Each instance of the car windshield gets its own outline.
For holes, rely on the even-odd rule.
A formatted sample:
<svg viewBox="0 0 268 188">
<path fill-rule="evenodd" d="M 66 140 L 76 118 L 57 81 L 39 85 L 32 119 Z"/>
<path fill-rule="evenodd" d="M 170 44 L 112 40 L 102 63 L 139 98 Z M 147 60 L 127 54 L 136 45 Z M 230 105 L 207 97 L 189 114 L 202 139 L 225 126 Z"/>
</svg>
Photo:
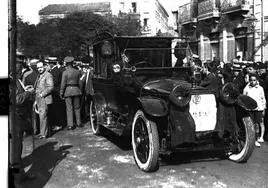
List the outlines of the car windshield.
<svg viewBox="0 0 268 188">
<path fill-rule="evenodd" d="M 186 48 L 180 48 L 176 45 L 178 41 L 171 38 L 148 37 L 134 37 L 132 38 L 116 38 L 119 48 L 121 52 L 121 56 L 125 59 L 128 66 L 134 66 L 138 68 L 162 67 L 173 67 L 177 61 L 177 57 L 175 51 L 184 52 L 180 54 L 185 54 Z M 185 57 L 181 58 L 182 59 Z"/>
<path fill-rule="evenodd" d="M 126 59 L 127 59 L 129 66 L 134 66 L 142 68 L 149 67 L 171 67 L 171 49 L 159 49 L 147 48 L 143 48 L 137 49 L 131 48 L 125 50 Z"/>
</svg>

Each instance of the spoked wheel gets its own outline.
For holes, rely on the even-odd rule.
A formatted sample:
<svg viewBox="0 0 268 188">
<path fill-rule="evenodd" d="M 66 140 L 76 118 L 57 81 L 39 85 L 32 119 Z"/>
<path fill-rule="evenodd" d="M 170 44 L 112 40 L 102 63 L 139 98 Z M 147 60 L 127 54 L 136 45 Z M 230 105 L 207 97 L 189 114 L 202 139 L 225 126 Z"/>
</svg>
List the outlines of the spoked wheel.
<svg viewBox="0 0 268 188">
<path fill-rule="evenodd" d="M 249 117 L 243 117 L 242 120 L 241 124 L 239 125 L 239 129 L 236 135 L 236 141 L 237 145 L 236 149 L 229 154 L 228 158 L 233 161 L 240 163 L 245 162 L 248 160 L 252 153 L 255 147 L 255 130 L 254 125 L 251 118 Z"/>
<path fill-rule="evenodd" d="M 159 165 L 158 159 L 159 155 L 159 140 L 157 127 L 155 123 L 147 119 L 142 111 L 138 110 L 135 115 L 134 118 L 132 126 L 132 145 L 134 156 L 135 161 L 138 167 L 142 170 L 146 172 L 149 172 L 157 170 Z"/>
<path fill-rule="evenodd" d="M 92 130 L 94 135 L 100 135 L 101 133 L 101 126 L 98 121 L 97 110 L 94 102 L 92 101 L 90 104 L 90 121 Z"/>
</svg>

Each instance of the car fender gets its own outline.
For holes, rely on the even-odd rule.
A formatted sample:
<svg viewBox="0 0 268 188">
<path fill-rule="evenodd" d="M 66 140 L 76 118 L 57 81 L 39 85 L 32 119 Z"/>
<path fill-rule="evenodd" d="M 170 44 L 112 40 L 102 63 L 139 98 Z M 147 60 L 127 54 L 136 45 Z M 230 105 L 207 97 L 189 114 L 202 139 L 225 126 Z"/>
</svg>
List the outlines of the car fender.
<svg viewBox="0 0 268 188">
<path fill-rule="evenodd" d="M 236 104 L 246 110 L 255 110 L 253 109 L 257 108 L 257 102 L 255 100 L 248 96 L 240 94 L 237 99 L 236 102 Z"/>
<path fill-rule="evenodd" d="M 139 97 L 138 99 L 142 107 L 145 112 L 146 113 L 152 116 L 161 117 L 166 116 L 168 113 L 168 106 L 166 102 L 162 99 L 158 98 L 154 98 L 149 96 L 145 96 L 143 97 Z"/>
<path fill-rule="evenodd" d="M 105 100 L 104 96 L 100 93 L 94 93 L 96 94 L 92 95 L 92 99 L 95 104 L 97 112 L 97 117 L 99 121 L 100 124 L 103 124 L 104 122 L 105 110 L 107 106 L 106 100 Z"/>
</svg>

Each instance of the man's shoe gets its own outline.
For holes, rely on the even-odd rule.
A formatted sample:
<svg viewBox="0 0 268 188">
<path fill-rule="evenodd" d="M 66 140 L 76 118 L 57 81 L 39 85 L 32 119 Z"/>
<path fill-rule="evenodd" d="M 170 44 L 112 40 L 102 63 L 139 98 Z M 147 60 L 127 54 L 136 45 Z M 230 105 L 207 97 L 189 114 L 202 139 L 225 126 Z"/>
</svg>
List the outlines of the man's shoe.
<svg viewBox="0 0 268 188">
<path fill-rule="evenodd" d="M 23 174 L 22 176 L 21 174 L 20 181 L 20 182 L 31 181 L 36 179 L 36 176 L 31 174 Z"/>
<path fill-rule="evenodd" d="M 257 141 L 255 141 L 255 146 L 257 147 L 261 147 L 261 144 Z"/>
<path fill-rule="evenodd" d="M 67 130 L 73 130 L 73 127 L 69 126 L 68 128 L 67 126 Z"/>
<path fill-rule="evenodd" d="M 60 126 L 55 126 L 53 129 L 53 131 L 58 131 L 62 129 L 62 127 Z"/>
<path fill-rule="evenodd" d="M 46 138 L 46 136 L 42 135 L 40 135 L 39 138 L 40 139 Z"/>
<path fill-rule="evenodd" d="M 264 141 L 264 139 L 262 138 L 258 138 L 258 140 L 256 140 L 260 143 L 263 143 Z"/>
</svg>

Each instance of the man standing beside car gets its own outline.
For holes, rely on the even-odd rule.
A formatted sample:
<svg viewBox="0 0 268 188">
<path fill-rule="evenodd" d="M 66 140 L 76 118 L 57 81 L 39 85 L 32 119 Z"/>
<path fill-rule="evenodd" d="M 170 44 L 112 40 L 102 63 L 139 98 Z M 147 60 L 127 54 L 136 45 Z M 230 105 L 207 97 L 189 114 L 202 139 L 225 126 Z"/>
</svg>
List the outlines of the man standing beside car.
<svg viewBox="0 0 268 188">
<path fill-rule="evenodd" d="M 64 61 L 66 64 L 66 70 L 63 72 L 62 77 L 60 91 L 60 96 L 65 99 L 66 106 L 67 124 L 67 129 L 70 130 L 74 128 L 73 119 L 73 110 L 75 113 L 75 117 L 77 126 L 80 127 L 82 126 L 81 121 L 80 107 L 80 103 L 81 89 L 80 91 L 81 85 L 80 78 L 80 74 L 79 70 L 75 69 L 73 66 L 74 58 L 70 56 L 66 56 L 68 57 L 65 57 Z"/>
<path fill-rule="evenodd" d="M 82 100 L 81 100 L 84 104 L 84 115 L 85 121 L 89 113 L 89 106 L 91 102 L 92 98 L 91 97 L 93 94 L 94 93 L 93 88 L 92 81 L 91 79 L 93 75 L 93 69 L 92 67 L 88 67 L 85 73 L 84 73 L 80 79 L 82 83 L 81 82 L 82 88 Z"/>
</svg>

